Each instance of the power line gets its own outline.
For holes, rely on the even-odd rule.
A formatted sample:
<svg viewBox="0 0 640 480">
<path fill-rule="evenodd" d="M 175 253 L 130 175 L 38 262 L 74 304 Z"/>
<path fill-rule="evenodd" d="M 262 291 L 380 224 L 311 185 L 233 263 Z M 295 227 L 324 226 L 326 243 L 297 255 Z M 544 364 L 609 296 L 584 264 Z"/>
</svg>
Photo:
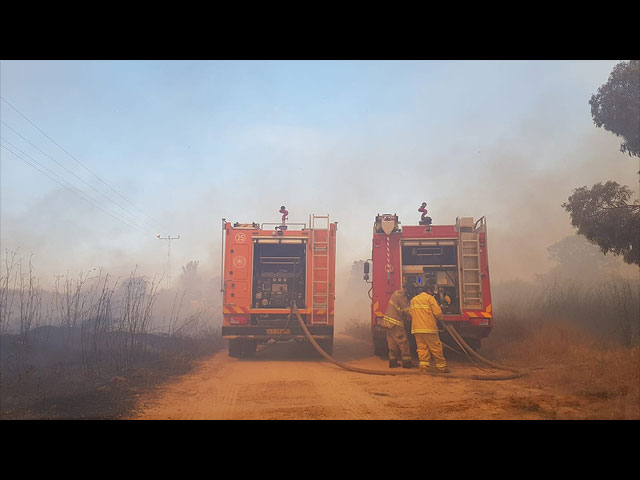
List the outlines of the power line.
<svg viewBox="0 0 640 480">
<path fill-rule="evenodd" d="M 83 192 L 72 185 L 55 173 L 27 154 L 3 139 L 3 140 L 21 153 L 29 158 L 38 165 L 59 179 L 54 178 L 50 175 L 39 168 L 4 145 L 0 145 L 3 148 L 11 153 L 16 157 L 22 160 L 33 168 L 57 183 L 75 195 L 89 203 L 96 208 L 104 211 L 108 215 L 127 226 L 145 234 L 145 231 L 140 228 L 136 225 L 132 224 L 125 220 L 111 213 L 115 213 L 100 205 L 92 202 L 93 199 L 84 192 Z"/>
<path fill-rule="evenodd" d="M 1 99 L 35 128 L 59 148 L 95 177 L 102 183 L 128 203 L 134 208 L 150 219 L 156 224 L 161 225 L 161 223 L 148 214 L 137 207 L 129 200 L 112 187 L 96 174 L 56 142 L 33 122 L 8 101 L 4 97 L 0 96 Z"/>
<path fill-rule="evenodd" d="M 0 145 L 3 148 L 11 153 L 17 158 L 23 161 L 39 172 L 46 176 L 61 186 L 88 203 L 95 207 L 104 211 L 108 215 L 127 226 L 136 230 L 142 233 L 147 233 L 135 225 L 131 224 L 119 217 L 112 215 L 108 210 L 101 206 L 94 203 L 79 193 L 87 195 L 82 192 L 78 193 L 74 187 L 70 188 L 62 182 L 69 184 L 64 179 L 58 180 L 42 170 L 4 145 Z M 53 172 L 33 158 L 21 151 L 24 155 L 28 157 L 37 164 L 54 175 L 60 178 L 55 172 Z M 14 146 L 14 148 L 19 149 Z"/>
<path fill-rule="evenodd" d="M 5 122 L 1 120 L 1 123 L 11 130 L 17 135 L 34 147 L 38 151 L 50 159 L 85 185 L 92 189 L 107 200 L 112 202 L 117 207 L 126 215 L 131 216 L 134 221 L 138 221 L 146 224 L 150 229 L 156 229 L 155 227 L 144 220 L 135 216 L 124 210 L 121 206 L 101 192 L 92 185 L 83 180 L 83 179 L 67 168 L 62 164 L 34 144 Z M 17 150 L 19 149 L 3 138 L 3 140 Z M 25 155 L 27 155 L 26 153 L 19 150 Z M 35 161 L 31 156 L 30 158 Z"/>
</svg>

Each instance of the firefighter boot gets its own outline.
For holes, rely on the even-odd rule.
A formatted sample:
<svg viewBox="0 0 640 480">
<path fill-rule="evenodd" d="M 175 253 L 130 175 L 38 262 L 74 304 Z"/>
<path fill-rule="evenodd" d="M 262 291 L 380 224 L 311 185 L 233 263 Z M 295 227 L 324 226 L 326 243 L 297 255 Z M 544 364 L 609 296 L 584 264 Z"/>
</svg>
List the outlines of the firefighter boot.
<svg viewBox="0 0 640 480">
<path fill-rule="evenodd" d="M 399 367 L 399 363 L 398 363 L 397 359 L 391 359 L 390 357 L 389 362 L 389 368 L 395 368 Z"/>
<path fill-rule="evenodd" d="M 450 371 L 448 367 L 447 366 L 443 367 L 440 367 L 432 366 L 429 368 L 431 372 L 438 373 L 450 373 Z"/>
<path fill-rule="evenodd" d="M 412 368 L 414 367 L 413 362 L 411 358 L 405 359 L 403 357 L 402 362 L 402 368 Z"/>
</svg>

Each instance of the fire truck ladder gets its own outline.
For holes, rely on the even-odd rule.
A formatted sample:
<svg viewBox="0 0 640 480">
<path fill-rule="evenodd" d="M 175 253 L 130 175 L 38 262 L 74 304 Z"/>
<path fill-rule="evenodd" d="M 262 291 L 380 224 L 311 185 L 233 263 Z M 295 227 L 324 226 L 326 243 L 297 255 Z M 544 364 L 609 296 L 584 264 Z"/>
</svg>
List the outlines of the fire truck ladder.
<svg viewBox="0 0 640 480">
<path fill-rule="evenodd" d="M 312 214 L 310 218 L 310 227 L 312 234 L 311 278 L 312 286 L 312 301 L 311 324 L 329 324 L 329 253 L 329 215 L 316 215 Z M 316 228 L 316 219 L 326 219 L 327 224 L 326 228 Z"/>
<path fill-rule="evenodd" d="M 462 250 L 462 293 L 463 303 L 462 308 L 482 308 L 482 299 L 480 269 L 480 255 L 478 233 L 461 233 Z"/>
</svg>

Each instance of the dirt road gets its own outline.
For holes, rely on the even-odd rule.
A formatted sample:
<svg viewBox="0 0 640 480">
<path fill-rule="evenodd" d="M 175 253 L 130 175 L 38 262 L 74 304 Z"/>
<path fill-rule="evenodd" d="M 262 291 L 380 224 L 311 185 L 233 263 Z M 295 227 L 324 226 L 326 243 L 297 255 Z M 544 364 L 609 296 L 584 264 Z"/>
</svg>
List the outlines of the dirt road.
<svg viewBox="0 0 640 480">
<path fill-rule="evenodd" d="M 592 401 L 563 393 L 552 385 L 545 384 L 545 369 L 534 371 L 527 377 L 503 381 L 486 381 L 452 378 L 440 378 L 428 375 L 369 375 L 345 370 L 323 359 L 306 344 L 286 342 L 266 346 L 252 359 L 232 359 L 224 350 L 201 362 L 195 370 L 166 384 L 140 399 L 136 415 L 131 419 L 300 419 L 340 419 L 344 420 L 371 419 L 571 419 L 598 418 L 598 405 Z M 335 338 L 334 359 L 366 369 L 388 369 L 386 362 L 372 355 L 371 346 L 365 342 L 339 333 Z M 450 359 L 451 373 L 476 374 L 505 373 L 493 369 L 481 370 L 465 359 Z"/>
</svg>

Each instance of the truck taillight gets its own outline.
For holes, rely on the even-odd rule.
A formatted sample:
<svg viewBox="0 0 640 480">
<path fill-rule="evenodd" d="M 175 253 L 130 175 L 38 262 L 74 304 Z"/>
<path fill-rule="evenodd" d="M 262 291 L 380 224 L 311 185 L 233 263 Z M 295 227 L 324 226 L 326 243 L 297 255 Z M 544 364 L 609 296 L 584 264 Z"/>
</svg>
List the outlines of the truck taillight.
<svg viewBox="0 0 640 480">
<path fill-rule="evenodd" d="M 241 324 L 243 325 L 248 323 L 248 318 L 244 316 L 233 316 L 231 317 L 230 318 L 230 324 L 237 325 Z"/>
</svg>

